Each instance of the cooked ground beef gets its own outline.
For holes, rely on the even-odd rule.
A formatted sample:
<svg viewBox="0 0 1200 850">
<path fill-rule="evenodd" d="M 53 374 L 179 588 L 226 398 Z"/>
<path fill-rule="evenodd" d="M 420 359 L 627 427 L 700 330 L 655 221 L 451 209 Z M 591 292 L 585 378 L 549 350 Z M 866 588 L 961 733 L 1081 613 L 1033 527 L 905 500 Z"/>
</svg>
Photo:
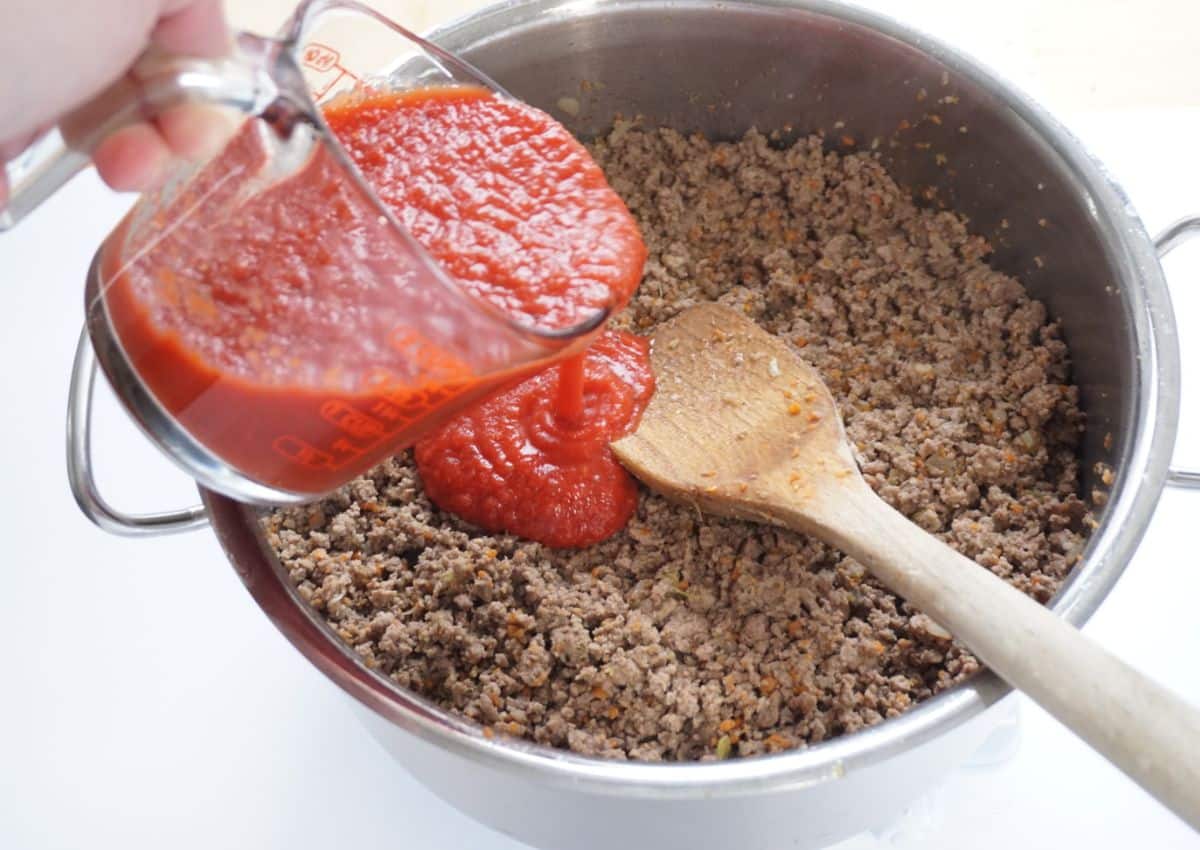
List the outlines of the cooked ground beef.
<svg viewBox="0 0 1200 850">
<path fill-rule="evenodd" d="M 265 532 L 301 593 L 367 664 L 437 703 L 482 724 L 486 734 L 519 736 L 590 755 L 651 761 L 745 756 L 795 747 L 878 723 L 976 672 L 980 664 L 939 627 L 874 581 L 860 565 L 820 542 L 783 530 L 705 517 L 646 492 L 627 530 L 585 551 L 557 551 L 508 536 L 485 535 L 432 507 L 407 453 L 384 464 L 317 505 L 275 511 L 264 518 Z M 715 299 L 736 306 L 797 348 L 823 375 L 838 402 L 868 481 L 893 507 L 1039 601 L 1049 600 L 1079 555 L 1090 516 L 1078 496 L 1077 445 L 1083 423 L 1058 326 L 1016 280 L 987 267 L 988 245 L 952 213 L 918 209 L 872 155 L 830 153 L 816 136 L 781 150 L 755 131 L 733 144 L 621 123 L 592 150 L 642 226 L 650 254 L 640 291 L 617 323 L 642 332 L 700 300 Z"/>
</svg>

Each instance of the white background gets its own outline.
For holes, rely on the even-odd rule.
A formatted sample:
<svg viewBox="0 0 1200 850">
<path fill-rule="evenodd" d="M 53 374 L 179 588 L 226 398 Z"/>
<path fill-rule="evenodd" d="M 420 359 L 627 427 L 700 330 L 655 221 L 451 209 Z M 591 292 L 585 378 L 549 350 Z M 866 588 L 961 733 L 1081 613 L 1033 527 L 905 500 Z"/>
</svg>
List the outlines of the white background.
<svg viewBox="0 0 1200 850">
<path fill-rule="evenodd" d="M 517 845 L 474 826 L 422 790 L 365 735 L 341 693 L 314 671 L 261 616 L 207 532 L 138 542 L 106 536 L 81 518 L 66 489 L 63 454 L 63 418 L 71 356 L 82 315 L 81 286 L 90 254 L 126 205 L 87 174 L 0 243 L 0 359 L 4 367 L 0 441 L 4 486 L 0 492 L 0 849 L 73 848 L 375 848 L 517 850 Z M 1199 212 L 1200 63 L 1191 44 L 1197 30 L 1192 3 L 1034 3 L 875 3 L 969 50 L 1044 100 L 1110 167 L 1153 232 L 1186 213 Z M 1000 760 L 961 770 L 914 809 L 888 838 L 857 838 L 838 850 L 880 848 L 1200 848 L 1200 839 L 1035 707 L 1022 700 L 1018 738 Z M 1200 704 L 1199 561 L 1192 536 L 1200 495 L 1168 491 L 1136 559 L 1086 631 L 1123 657 Z M 96 417 L 101 479 L 114 501 L 133 509 L 153 509 L 195 501 L 188 483 L 143 443 L 104 392 Z M 1190 330 L 1200 322 L 1200 246 L 1182 249 L 1166 263 L 1185 345 L 1185 420 L 1177 457 L 1200 463 L 1200 348 Z M 285 3 L 235 4 L 234 19 L 272 29 Z M 380 3 L 420 24 L 479 3 L 452 2 L 413 11 L 411 3 Z"/>
</svg>

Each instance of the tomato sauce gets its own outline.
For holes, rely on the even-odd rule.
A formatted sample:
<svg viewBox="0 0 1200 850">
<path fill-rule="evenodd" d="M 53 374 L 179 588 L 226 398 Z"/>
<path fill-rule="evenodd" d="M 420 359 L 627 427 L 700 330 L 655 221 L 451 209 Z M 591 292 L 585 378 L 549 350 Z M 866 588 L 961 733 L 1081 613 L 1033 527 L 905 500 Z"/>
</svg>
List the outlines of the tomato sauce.
<svg viewBox="0 0 1200 850">
<path fill-rule="evenodd" d="M 415 456 L 425 491 L 436 504 L 485 529 L 512 533 L 556 547 L 581 547 L 600 542 L 624 527 L 637 506 L 637 486 L 612 453 L 609 443 L 633 431 L 654 390 L 654 379 L 649 363 L 649 343 L 645 338 L 608 330 L 581 358 L 555 366 L 477 405 L 416 445 Z"/>
<path fill-rule="evenodd" d="M 162 406 L 208 449 L 255 479 L 279 489 L 317 495 L 346 482 L 440 423 L 435 415 L 450 398 L 479 396 L 514 378 L 514 371 L 480 374 L 453 349 L 406 330 L 405 317 L 424 304 L 379 271 L 390 264 L 384 226 L 324 148 L 300 172 L 243 199 L 241 174 L 254 172 L 263 160 L 262 147 L 248 127 L 177 199 L 174 210 L 201 202 L 222 210 L 220 217 L 182 217 L 150 246 L 131 245 L 129 223 L 111 239 L 102 262 L 103 304 L 125 354 Z M 558 330 L 573 325 L 603 306 L 622 307 L 638 283 L 646 253 L 635 222 L 586 151 L 563 127 L 536 109 L 472 88 L 458 87 L 399 93 L 369 93 L 327 106 L 325 119 L 376 194 L 463 290 L 520 322 Z M 564 425 L 547 425 L 544 393 L 557 386 L 556 372 L 540 376 L 467 417 L 499 427 L 506 410 L 543 437 L 555 474 L 613 489 L 594 497 L 627 518 L 632 482 L 587 466 L 565 473 L 579 454 L 566 446 L 573 440 L 603 455 L 600 440 L 628 425 L 651 384 L 641 344 L 608 335 L 567 382 Z M 463 501 L 449 494 L 450 487 L 477 488 L 475 503 L 500 479 L 451 475 L 449 456 L 432 448 L 452 443 L 445 435 L 421 452 L 430 493 L 452 510 Z M 561 545 L 574 545 L 561 523 L 547 536 Z M 536 422 L 511 407 L 517 398 L 538 410 Z M 486 514 L 509 531 L 511 509 Z M 538 538 L 537 528 L 522 521 L 519 532 Z M 464 433 L 466 418 L 447 427 Z M 537 503 L 552 514 L 551 496 Z M 599 534 L 590 524 L 579 540 Z M 522 477 L 527 493 L 538 485 Z"/>
</svg>

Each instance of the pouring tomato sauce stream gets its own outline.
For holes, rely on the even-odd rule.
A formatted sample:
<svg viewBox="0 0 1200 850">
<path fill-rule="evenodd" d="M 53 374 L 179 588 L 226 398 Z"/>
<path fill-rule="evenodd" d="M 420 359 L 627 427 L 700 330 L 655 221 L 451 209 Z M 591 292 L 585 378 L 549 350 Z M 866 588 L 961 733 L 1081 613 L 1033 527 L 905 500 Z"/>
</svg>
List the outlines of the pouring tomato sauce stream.
<svg viewBox="0 0 1200 850">
<path fill-rule="evenodd" d="M 181 261 L 189 235 L 186 224 L 143 256 L 127 262 L 109 259 L 104 306 L 127 356 L 161 404 L 211 450 L 280 488 L 309 492 L 331 489 L 403 446 L 386 443 L 388 415 L 415 415 L 447 394 L 482 390 L 484 381 L 448 368 L 453 379 L 380 397 L 349 364 L 413 355 L 403 345 L 384 355 L 368 346 L 387 316 L 389 292 L 326 276 L 291 272 L 332 262 L 323 233 L 361 231 L 360 213 L 341 199 L 335 164 L 319 156 L 304 171 L 257 196 L 203 235 L 210 247 L 203 263 Z M 369 93 L 325 107 L 326 122 L 377 195 L 460 287 L 520 322 L 555 329 L 568 327 L 604 305 L 620 309 L 639 283 L 646 252 L 635 222 L 584 148 L 558 123 L 538 110 L 473 87 L 445 87 L 397 93 Z M 417 442 L 414 453 L 426 492 L 436 504 L 489 531 L 510 532 L 560 548 L 596 543 L 623 527 L 636 507 L 636 486 L 609 451 L 607 443 L 633 430 L 654 389 L 646 339 L 606 329 L 586 351 L 489 396 Z M 235 141 L 199 181 L 205 192 L 221 192 L 220 173 L 252 164 L 254 146 Z M 349 433 L 332 445 L 344 447 L 345 457 L 313 446 L 332 420 Z M 299 337 L 306 341 L 305 357 L 281 357 Z"/>
</svg>

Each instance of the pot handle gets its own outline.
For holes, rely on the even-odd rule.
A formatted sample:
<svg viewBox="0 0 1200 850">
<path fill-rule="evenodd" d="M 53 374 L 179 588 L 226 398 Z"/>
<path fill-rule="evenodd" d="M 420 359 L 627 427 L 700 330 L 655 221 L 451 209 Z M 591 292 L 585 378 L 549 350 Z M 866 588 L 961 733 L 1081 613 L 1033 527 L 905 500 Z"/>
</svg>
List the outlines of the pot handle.
<svg viewBox="0 0 1200 850">
<path fill-rule="evenodd" d="M 166 535 L 195 529 L 207 525 L 207 516 L 202 504 L 180 510 L 145 514 L 127 514 L 111 506 L 97 490 L 92 470 L 91 441 L 91 413 L 96 370 L 95 355 L 85 326 L 81 333 L 74 360 L 70 385 L 67 416 L 67 468 L 70 487 L 76 501 L 85 516 L 101 529 L 117 535 L 135 537 Z"/>
<path fill-rule="evenodd" d="M 1155 238 L 1154 245 L 1160 261 L 1164 258 L 1175 248 L 1200 235 L 1200 215 L 1183 218 L 1168 227 Z M 1200 489 L 1200 471 L 1171 466 L 1168 471 L 1167 484 L 1186 489 Z"/>
</svg>

